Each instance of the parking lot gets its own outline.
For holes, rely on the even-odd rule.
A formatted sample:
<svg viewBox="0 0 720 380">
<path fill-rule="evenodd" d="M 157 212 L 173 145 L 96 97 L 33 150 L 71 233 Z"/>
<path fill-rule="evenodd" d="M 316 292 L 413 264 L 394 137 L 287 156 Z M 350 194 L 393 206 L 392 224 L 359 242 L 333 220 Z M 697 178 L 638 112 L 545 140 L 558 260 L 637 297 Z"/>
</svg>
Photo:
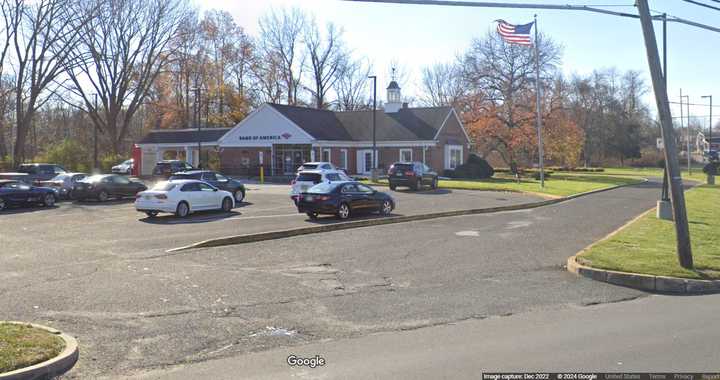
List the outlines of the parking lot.
<svg viewBox="0 0 720 380">
<path fill-rule="evenodd" d="M 59 328 L 79 338 L 82 359 L 67 378 L 138 378 L 140 374 L 186 363 L 313 341 L 357 336 L 372 332 L 414 328 L 466 319 L 521 312 L 537 308 L 602 303 L 637 297 L 643 293 L 577 278 L 563 270 L 562 263 L 569 256 L 652 205 L 657 191 L 657 183 L 606 192 L 538 209 L 376 226 L 232 246 L 167 253 L 167 249 L 211 237 L 313 224 L 305 215 L 295 214 L 285 186 L 249 186 L 247 202 L 229 215 L 217 213 L 198 214 L 184 220 L 170 216 L 149 220 L 133 209 L 131 202 L 110 202 L 105 204 L 64 202 L 54 209 L 16 209 L 0 216 L 2 243 L 0 250 L 0 319 L 30 320 Z M 509 193 L 429 190 L 421 193 L 394 192 L 399 201 L 398 214 L 525 202 L 535 197 Z M 324 216 L 317 223 L 337 223 L 336 219 Z M 603 212 L 603 206 L 616 210 L 611 216 Z"/>
<path fill-rule="evenodd" d="M 200 212 L 182 219 L 169 214 L 161 214 L 155 218 L 149 218 L 134 209 L 132 199 L 100 203 L 92 201 L 80 202 L 65 201 L 50 209 L 40 207 L 11 209 L 0 214 L 0 228 L 3 232 L 3 247 L 14 251 L 33 253 L 70 249 L 78 253 L 82 251 L 112 253 L 127 255 L 134 252 L 161 251 L 212 238 L 242 234 L 286 229 L 316 224 L 339 223 L 333 216 L 322 216 L 313 222 L 304 214 L 299 214 L 289 197 L 289 187 L 285 185 L 269 185 L 249 184 L 246 200 L 230 213 L 216 212 Z M 524 194 L 499 192 L 483 192 L 460 190 L 390 191 L 386 188 L 378 187 L 379 191 L 388 191 L 397 201 L 398 205 L 392 215 L 409 215 L 440 211 L 508 205 L 536 201 L 539 197 Z M 373 218 L 377 215 L 360 215 L 359 218 Z"/>
</svg>

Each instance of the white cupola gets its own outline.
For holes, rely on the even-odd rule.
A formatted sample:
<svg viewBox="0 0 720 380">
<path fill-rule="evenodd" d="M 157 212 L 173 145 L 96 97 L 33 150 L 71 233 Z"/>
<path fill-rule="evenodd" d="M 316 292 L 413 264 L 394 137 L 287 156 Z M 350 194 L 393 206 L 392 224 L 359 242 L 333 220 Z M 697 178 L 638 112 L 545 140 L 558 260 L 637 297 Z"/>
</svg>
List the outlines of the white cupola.
<svg viewBox="0 0 720 380">
<path fill-rule="evenodd" d="M 393 67 L 393 77 L 387 88 L 387 99 L 384 109 L 386 113 L 394 113 L 399 111 L 402 107 L 401 89 L 398 84 L 395 80 L 394 75 L 395 70 Z"/>
</svg>

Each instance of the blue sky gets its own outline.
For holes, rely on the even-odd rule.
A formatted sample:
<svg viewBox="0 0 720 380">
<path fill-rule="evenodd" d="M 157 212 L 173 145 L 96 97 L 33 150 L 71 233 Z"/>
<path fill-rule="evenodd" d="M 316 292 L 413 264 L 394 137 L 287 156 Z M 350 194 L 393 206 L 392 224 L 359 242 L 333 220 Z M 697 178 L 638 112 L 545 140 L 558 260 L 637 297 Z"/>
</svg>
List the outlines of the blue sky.
<svg viewBox="0 0 720 380">
<path fill-rule="evenodd" d="M 526 23 L 532 21 L 533 14 L 538 13 L 540 31 L 550 36 L 564 47 L 562 70 L 567 74 L 577 73 L 586 74 L 596 69 L 611 67 L 643 71 L 649 85 L 649 76 L 639 20 L 577 11 L 523 10 L 360 3 L 335 0 L 250 0 L 234 1 L 208 0 L 197 2 L 201 9 L 219 8 L 229 11 L 240 25 L 253 35 L 258 32 L 257 19 L 270 9 L 292 6 L 301 8 L 315 15 L 319 23 L 333 22 L 344 29 L 344 37 L 356 56 L 367 58 L 373 65 L 378 76 L 378 86 L 383 89 L 388 80 L 390 62 L 397 60 L 410 74 L 403 90 L 406 96 L 418 96 L 421 68 L 432 63 L 449 61 L 468 47 L 472 38 L 483 35 L 494 26 L 493 20 L 501 18 L 513 23 Z M 691 102 L 705 104 L 708 100 L 701 100 L 700 95 L 715 94 L 714 103 L 720 105 L 720 76 L 717 69 L 720 59 L 720 34 L 676 23 L 668 23 L 668 85 L 671 101 L 677 101 L 680 88 L 691 97 Z M 700 7 L 678 0 L 650 0 L 651 9 L 710 25 L 720 26 L 720 11 Z M 520 3 L 568 4 L 583 5 L 614 5 L 606 9 L 635 13 L 634 0 L 515 0 Z M 693 106 L 690 112 L 696 115 L 707 115 L 707 107 Z M 659 46 L 661 35 L 661 24 L 655 22 Z M 647 100 L 654 111 L 654 98 L 647 96 Z M 713 112 L 720 117 L 720 107 Z M 672 115 L 680 114 L 676 106 Z"/>
</svg>

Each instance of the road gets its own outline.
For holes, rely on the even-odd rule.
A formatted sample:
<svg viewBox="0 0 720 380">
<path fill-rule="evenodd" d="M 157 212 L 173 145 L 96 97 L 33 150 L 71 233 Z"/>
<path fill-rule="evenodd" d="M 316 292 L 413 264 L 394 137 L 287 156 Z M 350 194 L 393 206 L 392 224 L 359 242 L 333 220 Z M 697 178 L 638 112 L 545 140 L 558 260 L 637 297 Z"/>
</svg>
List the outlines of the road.
<svg viewBox="0 0 720 380">
<path fill-rule="evenodd" d="M 720 328 L 707 328 L 717 324 L 716 316 L 720 313 L 720 295 L 698 297 L 653 296 L 626 302 L 583 307 L 553 309 L 481 320 L 475 319 L 422 329 L 373 334 L 358 338 L 330 341 L 277 349 L 146 373 L 138 378 L 164 380 L 201 379 L 229 380 L 239 378 L 254 379 L 478 379 L 483 372 L 715 372 L 720 371 Z M 286 361 L 290 355 L 307 358 L 322 357 L 328 363 L 321 367 L 290 367 Z"/>
<path fill-rule="evenodd" d="M 92 235 L 75 250 L 72 241 L 48 242 L 47 250 L 21 250 L 21 246 L 0 252 L 3 270 L 0 274 L 0 318 L 32 321 L 52 325 L 79 338 L 82 358 L 68 378 L 93 378 L 131 376 L 184 364 L 321 341 L 353 338 L 375 333 L 439 326 L 460 321 L 550 310 L 571 310 L 579 306 L 616 302 L 646 296 L 642 292 L 578 278 L 562 269 L 566 258 L 654 205 L 660 186 L 655 182 L 608 191 L 543 208 L 521 211 L 448 218 L 333 232 L 236 246 L 168 253 L 158 248 L 141 249 L 140 242 L 126 243 L 130 238 L 146 240 L 151 248 L 159 239 L 172 240 L 176 235 L 162 236 L 160 230 L 145 229 L 143 234 L 129 235 L 117 228 L 117 240 Z M 60 219 L 57 229 L 66 228 Z M 88 218 L 89 224 L 103 222 Z"/>
</svg>

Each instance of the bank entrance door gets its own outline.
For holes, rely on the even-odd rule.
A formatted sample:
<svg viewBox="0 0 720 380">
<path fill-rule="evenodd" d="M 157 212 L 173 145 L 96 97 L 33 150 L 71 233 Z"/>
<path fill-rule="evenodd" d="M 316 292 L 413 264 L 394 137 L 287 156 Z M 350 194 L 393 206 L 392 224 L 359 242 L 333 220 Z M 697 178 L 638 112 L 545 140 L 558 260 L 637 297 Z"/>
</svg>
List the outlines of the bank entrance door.
<svg viewBox="0 0 720 380">
<path fill-rule="evenodd" d="M 294 175 L 298 167 L 304 163 L 310 161 L 311 149 L 311 145 L 307 144 L 294 145 L 276 144 L 273 147 L 273 175 Z"/>
</svg>

